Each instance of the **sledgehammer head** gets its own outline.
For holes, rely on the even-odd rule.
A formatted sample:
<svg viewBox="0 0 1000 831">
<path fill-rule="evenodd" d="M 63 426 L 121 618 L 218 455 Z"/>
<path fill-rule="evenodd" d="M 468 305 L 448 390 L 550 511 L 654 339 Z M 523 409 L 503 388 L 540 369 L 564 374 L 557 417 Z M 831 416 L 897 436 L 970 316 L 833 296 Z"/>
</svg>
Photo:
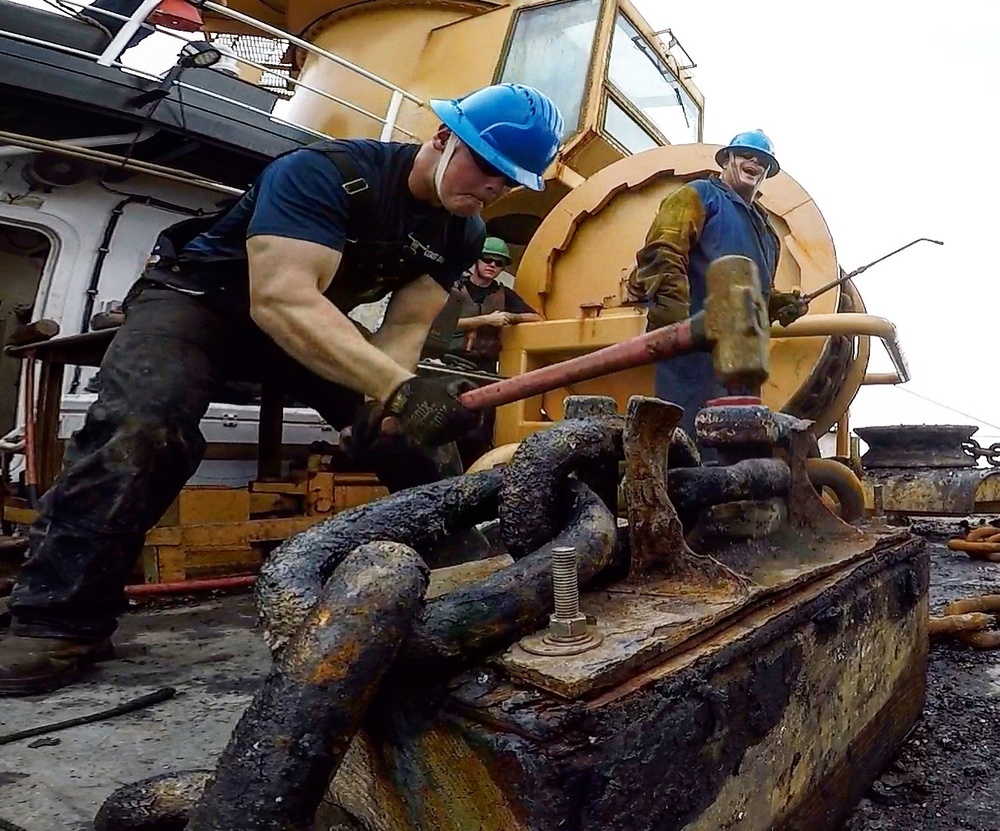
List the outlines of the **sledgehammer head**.
<svg viewBox="0 0 1000 831">
<path fill-rule="evenodd" d="M 759 395 L 760 387 L 768 376 L 768 348 L 770 329 L 766 305 L 763 298 L 757 267 L 749 258 L 737 255 L 728 255 L 715 260 L 710 264 L 707 274 L 707 294 L 705 308 L 705 334 L 712 343 L 713 366 L 716 374 L 732 393 L 747 393 Z"/>
</svg>

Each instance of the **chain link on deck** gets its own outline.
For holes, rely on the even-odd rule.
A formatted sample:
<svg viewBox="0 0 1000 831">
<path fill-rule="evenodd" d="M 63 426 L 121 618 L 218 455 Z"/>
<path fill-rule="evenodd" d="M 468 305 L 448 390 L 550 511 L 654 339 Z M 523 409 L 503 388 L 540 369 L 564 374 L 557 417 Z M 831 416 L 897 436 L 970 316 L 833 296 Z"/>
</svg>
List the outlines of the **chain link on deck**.
<svg viewBox="0 0 1000 831">
<path fill-rule="evenodd" d="M 976 461 L 980 458 L 985 458 L 988 464 L 993 467 L 1000 467 L 1000 442 L 994 443 L 987 448 L 982 447 L 975 439 L 971 438 L 962 442 L 962 450 Z"/>
</svg>

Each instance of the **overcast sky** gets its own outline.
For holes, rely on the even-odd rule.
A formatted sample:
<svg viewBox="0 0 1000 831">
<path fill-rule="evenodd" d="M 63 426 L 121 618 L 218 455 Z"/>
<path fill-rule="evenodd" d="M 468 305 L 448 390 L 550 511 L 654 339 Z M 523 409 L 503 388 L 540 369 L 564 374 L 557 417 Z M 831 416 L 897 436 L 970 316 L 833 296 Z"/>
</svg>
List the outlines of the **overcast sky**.
<svg viewBox="0 0 1000 831">
<path fill-rule="evenodd" d="M 781 166 L 810 193 L 830 226 L 841 266 L 848 272 L 920 236 L 942 239 L 945 247 L 922 243 L 859 276 L 856 282 L 870 312 L 895 322 L 914 378 L 906 387 L 863 387 L 852 409 L 852 426 L 904 423 L 979 423 L 979 440 L 1000 441 L 1000 416 L 1000 395 L 995 382 L 1000 326 L 1000 255 L 990 249 L 1000 238 L 1000 211 L 995 191 L 1000 158 L 992 143 L 997 135 L 1000 88 L 1000 0 L 955 0 L 945 3 L 857 0 L 819 3 L 785 0 L 753 3 L 717 0 L 711 3 L 632 0 L 655 29 L 671 28 L 698 65 L 691 74 L 706 99 L 704 141 L 724 144 L 735 132 L 760 127 L 772 138 Z M 891 369 L 880 347 L 873 347 L 872 371 Z M 972 420 L 923 401 L 905 389 L 975 416 Z"/>
</svg>

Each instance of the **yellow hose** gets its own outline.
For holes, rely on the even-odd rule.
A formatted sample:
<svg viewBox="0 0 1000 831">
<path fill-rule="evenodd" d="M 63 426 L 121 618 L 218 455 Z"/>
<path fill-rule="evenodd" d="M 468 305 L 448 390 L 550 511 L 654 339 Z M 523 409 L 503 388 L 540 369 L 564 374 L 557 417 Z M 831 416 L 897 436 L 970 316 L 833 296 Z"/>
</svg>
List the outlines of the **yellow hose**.
<svg viewBox="0 0 1000 831">
<path fill-rule="evenodd" d="M 854 522 L 864 517 L 864 493 L 860 481 L 850 469 L 841 463 L 831 459 L 812 458 L 806 460 L 809 478 L 814 487 L 821 491 L 824 487 L 832 491 L 839 503 L 839 515 L 845 522 Z"/>
</svg>

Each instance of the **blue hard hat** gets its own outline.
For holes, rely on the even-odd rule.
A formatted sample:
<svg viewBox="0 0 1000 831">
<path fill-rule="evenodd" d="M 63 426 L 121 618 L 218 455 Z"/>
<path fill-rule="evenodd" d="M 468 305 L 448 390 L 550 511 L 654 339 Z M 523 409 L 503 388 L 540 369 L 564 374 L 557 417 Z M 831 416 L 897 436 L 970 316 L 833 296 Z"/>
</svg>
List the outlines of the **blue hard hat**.
<svg viewBox="0 0 1000 831">
<path fill-rule="evenodd" d="M 545 188 L 541 176 L 557 155 L 563 128 L 563 119 L 556 105 L 546 96 L 535 88 L 519 84 L 498 84 L 483 88 L 458 99 L 433 99 L 429 103 L 444 125 L 474 152 L 510 178 L 529 189 L 540 191 Z"/>
<path fill-rule="evenodd" d="M 716 162 L 720 167 L 724 166 L 727 157 L 731 152 L 748 151 L 764 158 L 769 166 L 767 178 L 773 177 L 780 171 L 780 167 L 774 154 L 772 141 L 759 129 L 742 132 L 733 137 L 729 144 L 718 151 L 715 157 Z"/>
</svg>

